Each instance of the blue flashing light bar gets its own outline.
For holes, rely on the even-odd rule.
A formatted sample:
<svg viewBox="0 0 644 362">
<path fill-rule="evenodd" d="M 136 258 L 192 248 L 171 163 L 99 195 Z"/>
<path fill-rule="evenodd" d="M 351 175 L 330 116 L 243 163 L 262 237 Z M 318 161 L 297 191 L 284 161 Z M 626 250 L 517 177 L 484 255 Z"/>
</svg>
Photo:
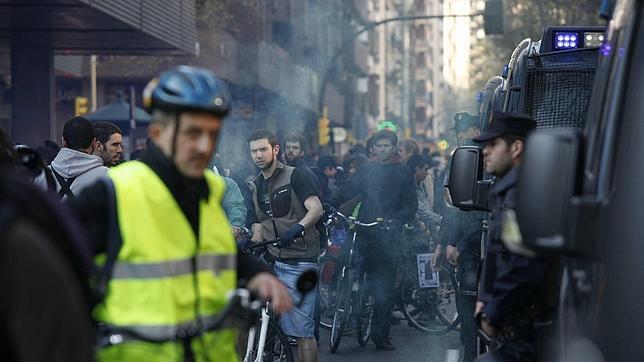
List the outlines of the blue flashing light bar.
<svg viewBox="0 0 644 362">
<path fill-rule="evenodd" d="M 554 45 L 554 49 L 559 50 L 574 49 L 579 47 L 579 34 L 576 32 L 555 32 L 554 41 L 555 39 Z"/>
<path fill-rule="evenodd" d="M 589 48 L 599 48 L 605 42 L 605 28 L 601 26 L 547 26 L 544 30 L 540 46 L 539 53 L 545 53 L 555 51 L 562 51 Z"/>
</svg>

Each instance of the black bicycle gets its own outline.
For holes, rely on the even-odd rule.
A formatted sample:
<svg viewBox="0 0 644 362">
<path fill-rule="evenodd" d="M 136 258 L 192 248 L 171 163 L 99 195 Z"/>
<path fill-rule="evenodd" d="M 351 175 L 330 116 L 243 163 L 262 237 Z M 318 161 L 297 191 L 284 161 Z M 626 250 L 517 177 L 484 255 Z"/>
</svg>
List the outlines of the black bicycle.
<svg viewBox="0 0 644 362">
<path fill-rule="evenodd" d="M 329 344 L 332 354 L 337 351 L 344 333 L 350 321 L 355 321 L 358 343 L 362 346 L 366 345 L 371 333 L 374 301 L 369 284 L 369 276 L 364 266 L 357 263 L 356 253 L 358 246 L 356 241 L 359 228 L 364 227 L 373 227 L 383 225 L 384 220 L 380 219 L 370 223 L 362 223 L 352 216 L 348 217 L 335 210 L 335 215 L 345 221 L 349 226 L 354 228 L 352 239 L 348 249 L 346 259 L 341 267 L 336 267 L 337 277 L 335 292 L 333 314 Z"/>
</svg>

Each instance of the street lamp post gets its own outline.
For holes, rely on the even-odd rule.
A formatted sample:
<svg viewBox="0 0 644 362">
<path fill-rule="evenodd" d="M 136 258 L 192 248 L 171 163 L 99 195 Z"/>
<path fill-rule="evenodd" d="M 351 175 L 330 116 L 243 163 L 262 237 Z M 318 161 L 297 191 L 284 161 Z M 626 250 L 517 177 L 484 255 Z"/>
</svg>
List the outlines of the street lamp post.
<svg viewBox="0 0 644 362">
<path fill-rule="evenodd" d="M 360 35 L 381 25 L 393 22 L 404 21 L 412 21 L 432 19 L 454 18 L 461 17 L 472 17 L 485 15 L 483 13 L 476 13 L 472 14 L 440 15 L 427 15 L 405 16 L 390 18 L 375 22 L 370 23 L 355 33 L 348 39 L 345 40 L 340 47 L 334 54 L 325 69 L 320 83 L 320 87 L 318 95 L 318 113 L 321 117 L 324 108 L 325 92 L 326 88 L 331 72 L 335 67 L 340 57 L 346 49 L 353 45 L 353 43 Z M 333 146 L 333 139 L 331 139 L 331 146 Z"/>
</svg>

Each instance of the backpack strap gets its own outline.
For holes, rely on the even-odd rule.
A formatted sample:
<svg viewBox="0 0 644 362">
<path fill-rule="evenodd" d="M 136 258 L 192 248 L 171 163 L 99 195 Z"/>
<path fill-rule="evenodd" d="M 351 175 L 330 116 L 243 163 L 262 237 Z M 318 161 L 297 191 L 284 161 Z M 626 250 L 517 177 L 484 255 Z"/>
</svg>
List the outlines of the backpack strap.
<svg viewBox="0 0 644 362">
<path fill-rule="evenodd" d="M 58 196 L 60 200 L 65 196 L 69 198 L 74 198 L 75 196 L 70 188 L 76 177 L 72 177 L 65 180 L 52 166 L 51 170 L 59 185 L 60 185 L 60 189 L 58 192 Z"/>
</svg>

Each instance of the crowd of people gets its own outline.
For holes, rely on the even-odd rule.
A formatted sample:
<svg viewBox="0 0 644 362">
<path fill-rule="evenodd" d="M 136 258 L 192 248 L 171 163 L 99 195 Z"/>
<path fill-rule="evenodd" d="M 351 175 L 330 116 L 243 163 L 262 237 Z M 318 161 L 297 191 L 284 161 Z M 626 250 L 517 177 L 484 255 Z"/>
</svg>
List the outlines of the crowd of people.
<svg viewBox="0 0 644 362">
<path fill-rule="evenodd" d="M 14 360 L 84 361 L 95 359 L 109 361 L 141 361 L 151 352 L 179 355 L 186 361 L 201 360 L 200 356 L 215 356 L 218 361 L 238 360 L 234 327 L 208 328 L 227 304 L 226 293 L 242 285 L 272 303 L 284 332 L 297 341 L 299 361 L 317 361 L 319 340 L 316 293 L 299 294 L 296 283 L 301 273 L 317 269 L 328 237 L 321 221 L 330 208 L 346 209 L 364 223 L 382 219 L 387 228 L 369 229 L 360 234 L 366 265 L 375 284 L 372 339 L 377 349 L 389 351 L 396 349 L 389 332 L 392 322 L 399 243 L 405 223 L 414 227 L 434 256 L 431 264 L 435 269 L 442 259 L 457 266 L 460 283 L 457 299 L 465 361 L 477 359 L 476 337 L 479 326 L 492 336 L 504 335 L 500 352 L 512 357 L 531 352 L 531 335 L 527 332 L 518 339 L 499 333 L 519 311 L 532 307 L 529 298 L 538 286 L 546 267 L 543 261 L 527 259 L 508 252 L 501 243 L 501 213 L 511 205 L 512 193 L 526 135 L 535 123 L 521 115 L 495 114 L 494 127 L 481 134 L 478 117 L 463 113 L 456 114 L 454 130 L 459 145 L 483 144 L 487 171 L 500 179 L 495 187 L 487 256 L 499 262 L 485 264 L 492 281 L 479 292 L 483 212 L 463 212 L 451 206 L 443 187 L 448 175 L 447 158 L 439 152 L 431 153 L 412 138 L 399 141 L 394 129 L 377 130 L 364 145 L 356 144 L 342 159 L 328 153 L 311 158 L 305 137 L 292 133 L 279 140 L 271 130 L 256 130 L 247 138 L 247 157 L 256 167 L 256 175 L 238 175 L 235 166 L 216 156 L 217 137 L 232 103 L 224 82 L 205 69 L 182 66 L 163 73 L 146 87 L 143 100 L 152 117 L 146 150 L 125 163 L 121 129 L 108 122 L 93 123 L 79 116 L 65 122 L 61 148 L 51 141 L 37 150 L 1 139 L 0 163 L 2 202 L 0 225 L 4 232 L 1 283 L 10 291 L 0 312 L 4 321 L 3 352 Z M 272 267 L 253 256 L 238 252 L 246 244 L 277 240 L 267 251 Z"/>
</svg>

